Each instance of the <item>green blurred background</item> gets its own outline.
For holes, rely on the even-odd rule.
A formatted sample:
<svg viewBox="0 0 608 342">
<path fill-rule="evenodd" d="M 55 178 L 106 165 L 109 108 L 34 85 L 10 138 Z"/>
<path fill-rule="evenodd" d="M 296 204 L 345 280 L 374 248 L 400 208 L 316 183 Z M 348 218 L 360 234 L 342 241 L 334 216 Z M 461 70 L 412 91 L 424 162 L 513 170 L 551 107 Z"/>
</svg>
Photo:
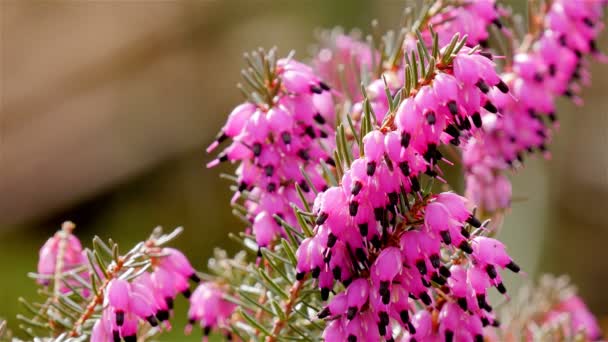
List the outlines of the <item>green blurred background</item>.
<svg viewBox="0 0 608 342">
<path fill-rule="evenodd" d="M 383 29 L 397 26 L 404 5 L 416 1 L 316 1 L 236 1 L 32 1 L 0 0 L 0 280 L 0 317 L 7 318 L 14 329 L 18 296 L 35 298 L 35 283 L 24 275 L 36 267 L 38 248 L 66 219 L 77 223 L 77 233 L 85 243 L 93 236 L 111 237 L 126 247 L 143 238 L 156 226 L 187 228 L 175 244 L 187 253 L 195 266 L 203 270 L 214 246 L 236 250 L 226 235 L 243 227 L 230 213 L 228 183 L 219 178 L 219 173 L 233 170 L 230 166 L 208 170 L 203 166 L 211 158 L 203 152 L 233 106 L 242 100 L 236 88 L 244 50 L 277 45 L 283 54 L 294 48 L 299 59 L 308 59 L 316 29 L 339 25 L 349 30 L 355 27 L 367 28 L 371 19 L 379 19 Z M 593 85 L 584 91 L 585 108 L 578 108 L 564 101 L 559 104 L 561 127 L 552 146 L 553 161 L 533 158 L 513 177 L 515 202 L 500 235 L 528 275 L 507 278 L 507 286 L 513 290 L 542 271 L 570 274 L 595 314 L 608 316 L 607 264 L 603 249 L 608 237 L 608 129 L 607 108 L 608 66 L 592 63 Z M 176 333 L 162 338 L 166 340 L 182 340 L 183 320 L 175 324 Z M 177 315 L 185 316 L 185 301 L 179 301 Z M 526 8 L 524 0 L 512 1 L 517 8 Z M 598 45 L 608 52 L 607 38 Z"/>
</svg>

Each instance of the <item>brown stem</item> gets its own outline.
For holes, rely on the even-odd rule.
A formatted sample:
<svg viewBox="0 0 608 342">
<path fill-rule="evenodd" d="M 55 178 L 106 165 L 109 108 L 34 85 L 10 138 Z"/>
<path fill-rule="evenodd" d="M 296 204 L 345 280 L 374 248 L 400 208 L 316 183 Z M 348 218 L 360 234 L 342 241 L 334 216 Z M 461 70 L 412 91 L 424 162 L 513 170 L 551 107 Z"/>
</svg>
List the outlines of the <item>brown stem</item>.
<svg viewBox="0 0 608 342">
<path fill-rule="evenodd" d="M 289 293 L 290 295 L 286 302 L 284 306 L 285 318 L 281 319 L 279 318 L 275 320 L 271 333 L 271 335 L 266 338 L 266 342 L 273 342 L 277 341 L 277 337 L 289 319 L 292 312 L 293 307 L 298 297 L 299 292 L 303 284 L 303 281 L 297 281 L 291 288 Z"/>
</svg>

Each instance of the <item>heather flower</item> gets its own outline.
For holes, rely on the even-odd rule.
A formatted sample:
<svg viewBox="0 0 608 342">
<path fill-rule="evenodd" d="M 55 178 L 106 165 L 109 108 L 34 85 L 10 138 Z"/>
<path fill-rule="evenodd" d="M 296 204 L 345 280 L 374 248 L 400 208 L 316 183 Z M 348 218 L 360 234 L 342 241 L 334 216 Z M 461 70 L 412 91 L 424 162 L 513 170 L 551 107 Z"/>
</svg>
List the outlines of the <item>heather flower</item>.
<svg viewBox="0 0 608 342">
<path fill-rule="evenodd" d="M 290 203 L 299 201 L 295 187 L 296 183 L 307 196 L 307 201 L 313 201 L 311 186 L 322 190 L 325 186 L 318 160 L 333 164 L 329 152 L 333 145 L 333 123 L 335 116 L 332 90 L 314 73 L 312 68 L 292 59 L 280 59 L 274 65 L 265 87 L 269 87 L 269 103 L 247 102 L 236 107 L 214 143 L 209 147 L 208 153 L 228 138 L 232 142 L 217 158 L 208 164 L 209 168 L 223 161 L 238 162 L 237 177 L 238 188 L 233 203 L 244 197 L 245 216 L 251 223 L 251 229 L 260 247 L 268 247 L 277 236 L 284 236 L 283 228 L 274 216 L 278 216 L 292 225 L 297 225 Z M 302 175 L 301 168 L 305 170 L 311 183 Z"/>
<path fill-rule="evenodd" d="M 188 318 L 189 322 L 185 332 L 190 333 L 192 326 L 198 322 L 202 328 L 205 336 L 209 335 L 212 329 L 216 328 L 225 329 L 229 323 L 228 321 L 235 308 L 234 304 L 224 299 L 224 292 L 218 284 L 207 282 L 198 286 L 190 298 L 190 307 L 188 313 Z"/>
<path fill-rule="evenodd" d="M 348 35 L 343 33 L 339 28 L 331 31 L 325 32 L 321 35 L 319 50 L 316 54 L 312 64 L 314 69 L 323 79 L 327 80 L 328 84 L 342 94 L 348 97 L 353 101 L 358 101 L 362 100 L 362 95 L 360 91 L 360 84 L 364 76 L 373 71 L 373 67 L 372 63 L 379 60 L 379 56 L 378 52 L 372 50 L 369 44 L 361 40 L 356 33 Z"/>
<path fill-rule="evenodd" d="M 201 281 L 183 253 L 173 248 L 166 247 L 158 250 L 159 256 L 153 258 L 154 271 L 141 273 L 130 282 L 121 278 L 114 278 L 109 281 L 103 293 L 103 309 L 102 318 L 97 322 L 93 332 L 92 339 L 104 340 L 109 335 L 115 340 L 136 341 L 140 322 L 147 322 L 150 326 L 155 327 L 162 323 L 167 331 L 172 327 L 168 321 L 172 314 L 174 300 L 179 293 L 183 294 L 186 298 L 190 297 L 189 279 L 195 282 Z"/>
<path fill-rule="evenodd" d="M 569 1 L 558 0 L 552 2 L 545 15 L 541 33 L 537 40 L 529 47 L 524 47 L 514 55 L 512 71 L 502 76 L 511 90 L 511 97 L 495 91 L 490 91 L 490 97 L 499 111 L 505 115 L 484 117 L 484 132 L 479 134 L 462 152 L 466 168 L 467 197 L 485 210 L 492 212 L 508 208 L 510 203 L 510 182 L 500 173 L 511 166 L 523 163 L 525 154 L 538 150 L 546 156 L 550 156 L 547 147 L 551 137 L 551 125 L 556 125 L 555 100 L 562 94 L 580 105 L 582 101 L 577 94 L 582 85 L 588 85 L 591 77 L 586 69 L 585 54 L 590 54 L 602 60 L 606 59 L 597 49 L 595 41 L 604 25 L 601 18 L 604 3 L 591 1 L 587 2 L 578 2 L 575 6 Z"/>
</svg>

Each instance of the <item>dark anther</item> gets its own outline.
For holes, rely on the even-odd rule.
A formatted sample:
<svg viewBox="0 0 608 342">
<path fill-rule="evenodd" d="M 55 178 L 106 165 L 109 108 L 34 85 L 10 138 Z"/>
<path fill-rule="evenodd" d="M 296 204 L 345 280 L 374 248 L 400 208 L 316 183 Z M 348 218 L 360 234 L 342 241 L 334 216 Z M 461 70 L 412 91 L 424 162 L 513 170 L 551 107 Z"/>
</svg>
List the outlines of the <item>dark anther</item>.
<svg viewBox="0 0 608 342">
<path fill-rule="evenodd" d="M 563 94 L 563 95 L 567 97 L 571 97 L 573 96 L 573 92 L 570 90 L 568 89 L 564 91 Z"/>
<path fill-rule="evenodd" d="M 218 156 L 219 163 L 220 162 L 224 162 L 228 160 L 228 157 L 226 153 L 223 153 Z"/>
<path fill-rule="evenodd" d="M 462 297 L 457 299 L 457 303 L 462 310 L 465 311 L 466 311 L 468 306 L 466 298 Z"/>
<path fill-rule="evenodd" d="M 507 292 L 506 288 L 502 282 L 496 285 L 497 290 L 502 294 L 505 294 Z"/>
<path fill-rule="evenodd" d="M 320 319 L 322 319 L 329 316 L 331 313 L 329 307 L 327 307 L 325 308 L 317 314 L 317 317 Z"/>
<path fill-rule="evenodd" d="M 375 172 L 376 168 L 376 163 L 372 161 L 373 162 L 368 162 L 367 165 L 366 172 L 368 176 L 373 176 Z"/>
<path fill-rule="evenodd" d="M 328 299 L 330 291 L 330 289 L 326 288 L 322 288 L 321 291 L 321 298 L 324 302 L 325 301 Z"/>
<path fill-rule="evenodd" d="M 328 214 L 326 213 L 321 213 L 317 218 L 315 222 L 317 226 L 318 225 L 321 225 L 327 220 L 328 216 Z"/>
<path fill-rule="evenodd" d="M 424 304 L 426 305 L 430 305 L 432 302 L 432 301 L 429 295 L 425 292 L 424 292 L 420 294 L 419 297 Z"/>
<path fill-rule="evenodd" d="M 386 281 L 382 281 L 380 284 L 379 291 L 383 304 L 387 305 L 390 301 L 390 289 L 389 291 L 390 282 Z"/>
<path fill-rule="evenodd" d="M 405 177 L 409 176 L 410 172 L 410 170 L 408 162 L 404 161 L 400 163 L 399 162 L 399 167 Z"/>
<path fill-rule="evenodd" d="M 434 111 L 429 111 L 426 115 L 426 119 L 428 124 L 430 125 L 434 125 L 436 122 L 436 116 Z"/>
<path fill-rule="evenodd" d="M 327 138 L 328 136 L 328 135 L 325 131 L 321 130 L 320 131 L 320 137 L 323 138 Z"/>
<path fill-rule="evenodd" d="M 267 191 L 270 193 L 274 192 L 276 189 L 276 184 L 274 183 L 269 183 L 267 186 Z"/>
<path fill-rule="evenodd" d="M 479 41 L 479 45 L 483 48 L 485 49 L 489 47 L 489 41 L 486 39 Z"/>
<path fill-rule="evenodd" d="M 449 140 L 449 143 L 455 146 L 459 146 L 460 144 L 460 140 L 458 138 L 454 138 Z"/>
<path fill-rule="evenodd" d="M 347 319 L 352 320 L 355 316 L 357 312 L 357 308 L 355 307 L 351 307 L 347 309 Z"/>
<path fill-rule="evenodd" d="M 151 315 L 145 318 L 152 327 L 154 327 L 158 326 L 158 321 L 154 315 Z"/>
<path fill-rule="evenodd" d="M 189 276 L 189 278 L 190 280 L 196 283 L 199 283 L 201 279 L 194 273 Z"/>
<path fill-rule="evenodd" d="M 173 310 L 174 306 L 174 302 L 173 298 L 169 297 L 166 297 L 165 300 L 167 304 L 167 307 L 170 309 L 168 310 Z"/>
<path fill-rule="evenodd" d="M 561 35 L 559 38 L 559 41 L 560 45 L 564 46 L 564 48 L 567 44 L 566 36 L 565 35 Z"/>
<path fill-rule="evenodd" d="M 465 227 L 461 227 L 461 231 L 460 231 L 462 236 L 468 239 L 470 237 L 470 233 L 469 232 Z"/>
<path fill-rule="evenodd" d="M 469 118 L 465 118 L 463 121 L 463 128 L 466 130 L 470 130 L 471 128 L 471 124 L 469 120 L 467 119 Z"/>
<path fill-rule="evenodd" d="M 506 265 L 506 269 L 507 268 L 512 271 L 512 272 L 517 273 L 520 271 L 520 267 L 515 263 L 512 261 Z"/>
<path fill-rule="evenodd" d="M 123 341 L 126 342 L 137 342 L 137 336 L 135 335 L 130 335 L 128 336 L 123 336 Z"/>
<path fill-rule="evenodd" d="M 381 241 L 378 235 L 376 235 L 372 237 L 371 242 L 373 247 L 377 249 L 379 249 L 381 246 Z"/>
<path fill-rule="evenodd" d="M 435 159 L 437 150 L 437 146 L 434 144 L 430 144 L 427 146 L 427 150 L 424 154 L 424 156 L 423 156 L 425 160 L 430 161 Z"/>
<path fill-rule="evenodd" d="M 121 326 L 124 324 L 124 320 L 125 316 L 123 315 L 125 315 L 123 311 L 116 311 L 116 325 L 120 327 Z"/>
<path fill-rule="evenodd" d="M 121 342 L 120 332 L 117 330 L 113 330 L 115 331 L 112 331 L 113 338 L 113 342 Z"/>
<path fill-rule="evenodd" d="M 452 331 L 446 330 L 445 333 L 445 342 L 453 342 L 454 338 L 454 333 Z"/>
<path fill-rule="evenodd" d="M 257 142 L 253 144 L 252 149 L 253 154 L 257 157 L 260 156 L 262 148 L 262 145 L 259 143 Z"/>
<path fill-rule="evenodd" d="M 502 29 L 503 25 L 499 19 L 497 18 L 493 20 L 492 19 L 492 23 L 498 27 L 500 29 Z"/>
<path fill-rule="evenodd" d="M 416 334 L 416 330 L 414 326 L 411 322 L 408 321 L 407 326 L 408 324 L 408 329 L 411 334 Z M 410 342 L 417 342 L 415 338 L 411 337 L 413 338 L 410 338 Z"/>
<path fill-rule="evenodd" d="M 212 327 L 210 326 L 205 326 L 203 329 L 203 333 L 206 337 L 207 336 L 211 333 Z"/>
<path fill-rule="evenodd" d="M 162 322 L 168 320 L 169 318 L 169 311 L 167 310 L 161 310 L 156 313 L 156 318 L 160 321 Z"/>
<path fill-rule="evenodd" d="M 359 203 L 356 201 L 351 201 L 349 205 L 349 212 L 351 216 L 356 216 L 358 211 L 358 207 Z"/>
<path fill-rule="evenodd" d="M 347 341 L 348 342 L 357 342 L 357 338 L 356 336 L 351 334 L 351 335 L 348 336 Z"/>
<path fill-rule="evenodd" d="M 330 157 L 328 157 L 325 161 L 327 164 L 335 167 L 336 165 L 334 159 Z"/>
<path fill-rule="evenodd" d="M 440 261 L 440 257 L 438 254 L 434 254 L 429 257 L 431 264 L 434 268 L 439 268 L 441 260 Z"/>
<path fill-rule="evenodd" d="M 495 327 L 499 327 L 500 325 L 500 321 L 495 319 L 495 321 L 494 319 L 491 323 L 491 325 Z"/>
<path fill-rule="evenodd" d="M 501 92 L 506 94 L 507 93 L 509 92 L 509 88 L 506 83 L 504 83 L 501 79 L 500 81 L 496 86 Z"/>
<path fill-rule="evenodd" d="M 460 135 L 460 131 L 453 125 L 451 124 L 446 127 L 445 132 L 451 136 L 455 138 L 459 137 Z"/>
<path fill-rule="evenodd" d="M 486 94 L 489 92 L 490 88 L 486 82 L 480 79 L 476 84 L 477 87 L 485 94 Z"/>
<path fill-rule="evenodd" d="M 292 137 L 291 139 L 291 134 L 288 132 L 284 132 L 280 134 L 283 141 L 286 145 L 289 145 L 291 143 Z M 259 153 L 258 154 L 259 156 Z"/>
<path fill-rule="evenodd" d="M 397 205 L 399 197 L 398 196 L 397 192 L 390 192 L 392 193 L 388 193 L 389 203 L 394 206 Z"/>
<path fill-rule="evenodd" d="M 445 230 L 440 232 L 440 235 L 443 241 L 446 245 L 450 245 L 452 241 L 451 238 L 449 231 Z"/>
<path fill-rule="evenodd" d="M 312 126 L 307 126 L 305 129 L 305 134 L 309 136 L 309 137 L 314 139 L 316 136 L 314 129 Z"/>
<path fill-rule="evenodd" d="M 468 254 L 471 254 L 473 251 L 471 245 L 466 241 L 462 241 L 459 245 L 458 247 L 463 251 Z"/>
<path fill-rule="evenodd" d="M 342 283 L 346 289 L 349 286 L 353 279 L 352 278 L 348 278 L 350 279 L 347 279 L 343 281 L 342 282 Z"/>
<path fill-rule="evenodd" d="M 341 278 L 341 268 L 338 266 L 336 266 L 332 271 L 333 276 L 335 280 L 340 280 Z"/>
<path fill-rule="evenodd" d="M 257 257 L 260 258 L 263 256 L 262 251 L 261 253 L 261 248 L 262 247 L 258 248 L 257 253 Z"/>
<path fill-rule="evenodd" d="M 468 223 L 472 226 L 476 228 L 477 228 L 481 227 L 481 223 L 475 216 L 471 215 L 466 221 Z"/>
<path fill-rule="evenodd" d="M 490 324 L 489 320 L 485 317 L 482 317 L 481 319 L 482 325 L 483 327 L 487 327 L 489 324 L 490 326 Z"/>
<path fill-rule="evenodd" d="M 543 78 L 542 74 L 541 74 L 537 72 L 538 73 L 535 73 L 533 78 L 536 82 L 540 83 L 543 82 L 544 78 Z"/>
<path fill-rule="evenodd" d="M 308 184 L 305 180 L 302 180 L 302 181 L 298 183 L 303 192 L 307 193 L 310 192 L 310 188 Z"/>
<path fill-rule="evenodd" d="M 316 94 L 321 94 L 323 90 L 319 87 L 314 85 L 311 85 L 310 88 L 311 92 L 315 93 Z"/>
<path fill-rule="evenodd" d="M 363 223 L 358 225 L 359 231 L 362 237 L 363 236 L 367 236 L 368 232 L 368 225 L 367 223 Z"/>
<path fill-rule="evenodd" d="M 299 281 L 304 279 L 305 273 L 306 272 L 300 272 L 296 274 L 296 280 L 298 280 Z"/>
<path fill-rule="evenodd" d="M 493 55 L 489 52 L 485 51 L 481 51 L 480 53 L 479 51 L 479 55 L 483 56 L 489 59 L 489 60 L 493 60 Z"/>
<path fill-rule="evenodd" d="M 268 165 L 264 167 L 264 169 L 266 176 L 271 177 L 273 175 L 274 171 L 274 166 L 272 165 Z"/>
<path fill-rule="evenodd" d="M 412 186 L 411 188 L 413 192 L 419 192 L 421 190 L 419 182 L 417 178 L 415 177 L 410 177 L 410 180 L 412 184 Z"/>
<path fill-rule="evenodd" d="M 483 342 L 484 340 L 483 335 L 476 335 L 474 338 L 474 342 Z"/>
<path fill-rule="evenodd" d="M 388 313 L 384 311 L 383 311 L 378 314 L 379 318 L 379 321 L 381 324 L 386 326 L 387 325 L 390 323 L 390 319 Z"/>
<path fill-rule="evenodd" d="M 483 309 L 487 311 L 487 312 L 491 312 L 492 311 L 492 307 L 487 303 L 485 296 L 485 294 L 478 294 L 477 297 L 478 306 Z"/>
<path fill-rule="evenodd" d="M 589 48 L 591 52 L 596 52 L 598 51 L 597 44 L 595 40 L 590 40 L 589 43 Z"/>
<path fill-rule="evenodd" d="M 583 20 L 584 24 L 590 27 L 593 27 L 594 25 L 593 21 L 590 18 L 587 17 L 583 18 Z"/>
<path fill-rule="evenodd" d="M 332 248 L 335 244 L 337 241 L 337 235 L 336 237 L 333 233 L 329 233 L 327 241 L 327 247 Z"/>
<path fill-rule="evenodd" d="M 247 189 L 248 186 L 247 183 L 243 182 L 240 182 L 238 186 L 238 191 L 241 192 L 242 192 Z"/>
<path fill-rule="evenodd" d="M 403 148 L 407 148 L 409 145 L 411 139 L 411 135 L 408 133 L 404 133 L 401 135 L 401 139 L 400 141 L 401 145 Z"/>
<path fill-rule="evenodd" d="M 319 82 L 319 86 L 322 87 L 320 88 L 326 91 L 329 91 L 330 89 L 330 88 L 327 84 L 323 82 Z"/>
<path fill-rule="evenodd" d="M 555 76 L 555 75 L 557 71 L 556 65 L 554 64 L 550 64 L 548 68 L 549 73 L 551 76 Z"/>
<path fill-rule="evenodd" d="M 361 248 L 357 248 L 355 252 L 357 259 L 361 262 L 367 262 L 367 257 L 363 249 Z"/>
<path fill-rule="evenodd" d="M 307 150 L 303 149 L 299 149 L 301 150 L 298 150 L 297 155 L 302 159 L 306 161 L 310 159 L 310 156 Z"/>
<path fill-rule="evenodd" d="M 438 273 L 435 273 L 431 276 L 431 280 L 440 285 L 441 286 L 445 285 L 446 283 L 446 279 L 445 279 L 437 274 Z"/>
<path fill-rule="evenodd" d="M 486 271 L 488 275 L 491 279 L 495 279 L 497 276 L 498 275 L 496 269 L 493 265 L 487 265 L 486 267 Z"/>
<path fill-rule="evenodd" d="M 453 101 L 449 101 L 447 104 L 449 110 L 452 115 L 456 115 L 458 112 L 458 107 L 456 102 L 452 100 Z"/>
<path fill-rule="evenodd" d="M 377 221 L 381 221 L 383 219 L 384 213 L 384 208 L 382 207 L 377 207 L 379 208 L 374 208 L 374 212 L 375 220 Z"/>
<path fill-rule="evenodd" d="M 321 270 L 319 266 L 315 267 L 312 271 L 312 277 L 316 279 L 317 278 L 319 277 Z"/>
<path fill-rule="evenodd" d="M 451 276 L 451 273 L 448 268 L 444 266 L 440 266 L 439 271 L 439 272 L 443 277 L 448 278 Z"/>
<path fill-rule="evenodd" d="M 380 336 L 384 336 L 386 333 L 386 326 L 381 323 L 383 322 L 378 322 L 377 327 L 378 327 L 378 331 Z"/>
<path fill-rule="evenodd" d="M 410 321 L 410 313 L 406 310 L 404 310 L 399 313 L 399 318 L 401 318 L 401 322 L 406 323 Z"/>
<path fill-rule="evenodd" d="M 490 101 L 486 101 L 486 102 L 483 107 L 488 111 L 492 113 L 497 113 L 498 111 L 498 110 Z"/>
<path fill-rule="evenodd" d="M 425 171 L 425 174 L 431 177 L 435 177 L 437 176 L 437 172 L 432 170 L 431 169 L 428 165 Z"/>
<path fill-rule="evenodd" d="M 426 262 L 423 260 L 418 260 L 415 265 L 416 265 L 416 267 L 420 273 L 420 274 L 425 275 L 427 272 Z"/>
<path fill-rule="evenodd" d="M 189 297 L 190 299 L 191 293 L 191 292 L 189 288 L 186 289 L 181 292 L 181 293 L 184 297 L 188 299 Z"/>
<path fill-rule="evenodd" d="M 316 122 L 322 125 L 323 124 L 327 123 L 326 122 L 325 118 L 319 113 L 318 113 L 313 117 Z"/>
</svg>

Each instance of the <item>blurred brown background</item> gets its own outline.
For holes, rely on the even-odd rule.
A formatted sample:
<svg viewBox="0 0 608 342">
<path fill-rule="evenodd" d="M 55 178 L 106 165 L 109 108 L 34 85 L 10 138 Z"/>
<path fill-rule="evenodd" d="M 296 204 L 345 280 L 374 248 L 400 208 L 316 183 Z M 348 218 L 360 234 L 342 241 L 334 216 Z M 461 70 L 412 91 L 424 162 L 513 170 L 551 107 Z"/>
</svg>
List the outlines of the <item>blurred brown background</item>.
<svg viewBox="0 0 608 342">
<path fill-rule="evenodd" d="M 415 1 L 323 1 L 319 0 L 291 1 L 234 0 L 166 1 L 112 0 L 34 1 L 0 0 L 0 280 L 0 316 L 12 320 L 18 309 L 16 295 L 34 297 L 35 286 L 24 274 L 35 268 L 38 248 L 64 219 L 76 221 L 78 234 L 85 240 L 94 235 L 111 236 L 125 246 L 142 238 L 155 226 L 185 226 L 186 232 L 176 243 L 188 253 L 197 267 L 202 268 L 214 245 L 234 249 L 226 234 L 243 228 L 230 214 L 228 184 L 217 176 L 230 168 L 206 170 L 203 164 L 211 158 L 203 152 L 233 106 L 242 100 L 236 88 L 244 50 L 277 45 L 283 54 L 294 48 L 299 59 L 308 59 L 315 29 L 334 26 L 367 28 L 370 21 L 377 17 L 385 29 L 397 25 L 404 4 Z M 562 125 L 552 146 L 554 160 L 531 159 L 513 178 L 516 201 L 501 234 L 513 255 L 533 278 L 540 271 L 571 274 L 593 310 L 600 315 L 608 315 L 608 294 L 603 290 L 608 280 L 608 262 L 602 250 L 608 238 L 608 120 L 606 115 L 608 66 L 592 63 L 593 86 L 584 92 L 585 106 L 580 109 L 565 101 L 558 107 Z M 507 279 L 511 288 L 516 288 L 523 280 L 518 276 Z M 608 38 L 597 44 L 608 52 Z"/>
</svg>

